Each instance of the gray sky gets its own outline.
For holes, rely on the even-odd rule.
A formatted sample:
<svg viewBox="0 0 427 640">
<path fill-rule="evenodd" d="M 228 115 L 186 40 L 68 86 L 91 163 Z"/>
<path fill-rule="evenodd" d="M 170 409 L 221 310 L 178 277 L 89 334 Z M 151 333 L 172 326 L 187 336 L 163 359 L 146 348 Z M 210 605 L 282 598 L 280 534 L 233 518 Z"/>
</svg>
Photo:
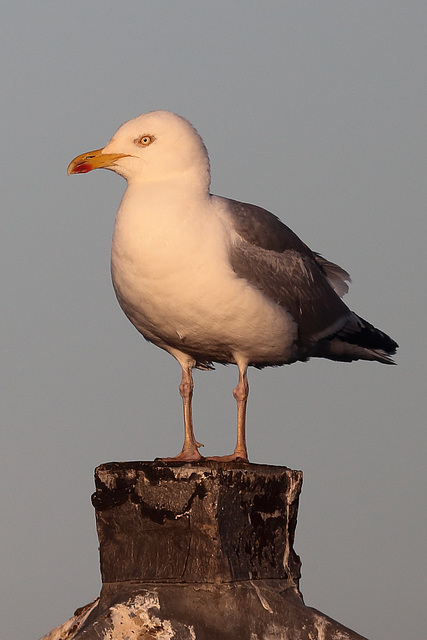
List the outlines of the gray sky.
<svg viewBox="0 0 427 640">
<path fill-rule="evenodd" d="M 377 640 L 420 639 L 425 632 L 426 556 L 426 394 L 424 372 L 425 352 L 426 132 L 427 6 L 425 1 L 222 2 L 113 1 L 69 2 L 3 2 L 0 16 L 2 87 L 1 127 L 3 363 L 1 453 L 1 636 L 12 640 L 37 639 L 100 593 L 97 542 L 91 503 L 93 467 L 105 461 L 143 459 L 176 454 L 183 444 L 178 363 L 140 337 L 116 304 L 109 277 L 109 249 L 114 216 L 126 183 L 109 171 L 67 178 L 66 165 L 76 154 L 103 146 L 122 122 L 157 107 L 175 111 L 189 119 L 200 132 L 211 154 L 213 192 L 264 206 L 278 215 L 314 249 L 351 272 L 353 283 L 345 303 L 401 343 L 397 368 L 371 363 L 339 364 L 320 360 L 274 370 L 250 371 L 249 450 L 252 461 L 303 469 L 304 481 L 295 546 L 303 561 L 301 586 L 306 602 L 364 635 Z M 210 454 L 228 453 L 235 444 L 235 405 L 231 392 L 237 380 L 236 367 L 219 367 L 212 373 L 195 372 L 195 433 Z"/>
</svg>

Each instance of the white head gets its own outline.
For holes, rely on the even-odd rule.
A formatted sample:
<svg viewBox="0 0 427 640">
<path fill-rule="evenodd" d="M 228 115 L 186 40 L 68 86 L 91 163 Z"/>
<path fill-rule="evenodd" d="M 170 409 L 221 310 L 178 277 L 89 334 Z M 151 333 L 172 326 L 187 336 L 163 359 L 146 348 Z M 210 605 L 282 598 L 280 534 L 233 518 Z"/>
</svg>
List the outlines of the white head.
<svg viewBox="0 0 427 640">
<path fill-rule="evenodd" d="M 208 190 L 210 181 L 209 162 L 208 153 L 200 136 L 194 127 L 185 119 L 169 111 L 153 111 L 139 116 L 123 124 L 104 148 L 80 155 L 71 162 L 68 168 L 68 174 L 85 173 L 97 168 L 104 168 L 112 170 L 125 178 L 129 183 L 163 181 L 182 177 L 186 175 Z"/>
</svg>

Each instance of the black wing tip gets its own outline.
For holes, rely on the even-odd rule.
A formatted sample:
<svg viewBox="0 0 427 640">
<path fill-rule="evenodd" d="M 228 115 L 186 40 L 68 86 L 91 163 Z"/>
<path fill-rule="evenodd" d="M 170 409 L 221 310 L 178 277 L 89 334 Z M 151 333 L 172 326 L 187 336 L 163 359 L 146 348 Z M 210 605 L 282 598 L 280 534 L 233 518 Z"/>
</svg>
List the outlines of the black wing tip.
<svg viewBox="0 0 427 640">
<path fill-rule="evenodd" d="M 367 360 L 379 362 L 383 364 L 396 365 L 392 357 L 396 352 L 399 346 L 392 338 L 355 314 L 352 318 L 345 324 L 343 328 L 327 340 L 326 355 L 329 359 L 350 362 L 356 360 Z M 319 351 L 323 356 L 325 345 L 324 344 Z"/>
<path fill-rule="evenodd" d="M 386 358 L 395 354 L 400 345 L 384 332 L 362 318 L 354 314 L 357 321 L 349 321 L 337 335 L 337 337 L 344 341 L 370 350 Z"/>
<path fill-rule="evenodd" d="M 373 349 L 372 352 L 374 356 L 374 359 L 384 364 L 391 365 L 397 365 L 397 363 L 395 362 L 391 356 L 395 354 L 396 352 L 396 348 L 394 351 L 390 352 L 386 352 L 382 350 L 377 350 Z"/>
</svg>

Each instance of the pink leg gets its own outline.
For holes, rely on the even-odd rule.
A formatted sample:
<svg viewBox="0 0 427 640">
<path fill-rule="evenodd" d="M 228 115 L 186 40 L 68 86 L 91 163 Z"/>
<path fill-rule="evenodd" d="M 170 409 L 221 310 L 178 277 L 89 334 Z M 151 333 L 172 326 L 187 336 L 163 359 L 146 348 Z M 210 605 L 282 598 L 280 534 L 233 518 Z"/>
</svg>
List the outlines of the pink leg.
<svg viewBox="0 0 427 640">
<path fill-rule="evenodd" d="M 233 395 L 237 403 L 237 440 L 234 455 L 248 462 L 248 456 L 246 442 L 246 414 L 247 402 L 249 391 L 246 369 L 243 373 L 239 370 L 239 381 L 237 386 L 233 391 Z"/>
<path fill-rule="evenodd" d="M 246 365 L 244 368 L 239 366 L 239 383 L 233 391 L 233 395 L 237 403 L 237 440 L 235 449 L 233 454 L 226 456 L 209 457 L 208 459 L 225 462 L 239 460 L 249 462 L 246 443 L 246 411 L 249 388 L 246 370 L 247 370 Z"/>
<path fill-rule="evenodd" d="M 182 451 L 176 456 L 169 458 L 162 458 L 162 460 L 169 461 L 173 460 L 182 461 L 196 461 L 201 459 L 201 455 L 197 449 L 203 445 L 197 442 L 194 435 L 192 416 L 192 405 L 191 407 L 194 385 L 190 366 L 186 367 L 182 366 L 182 377 L 179 389 L 183 402 L 184 424 L 185 436 Z"/>
</svg>

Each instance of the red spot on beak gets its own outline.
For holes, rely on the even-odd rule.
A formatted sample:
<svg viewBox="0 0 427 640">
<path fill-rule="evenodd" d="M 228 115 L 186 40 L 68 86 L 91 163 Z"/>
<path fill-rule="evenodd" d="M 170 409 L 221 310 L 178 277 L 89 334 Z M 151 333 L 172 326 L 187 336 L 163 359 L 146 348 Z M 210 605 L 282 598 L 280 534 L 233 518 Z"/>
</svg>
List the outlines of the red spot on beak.
<svg viewBox="0 0 427 640">
<path fill-rule="evenodd" d="M 72 172 L 73 174 L 86 173 L 92 170 L 93 166 L 89 163 L 88 162 L 84 162 L 80 164 L 73 168 Z"/>
</svg>

